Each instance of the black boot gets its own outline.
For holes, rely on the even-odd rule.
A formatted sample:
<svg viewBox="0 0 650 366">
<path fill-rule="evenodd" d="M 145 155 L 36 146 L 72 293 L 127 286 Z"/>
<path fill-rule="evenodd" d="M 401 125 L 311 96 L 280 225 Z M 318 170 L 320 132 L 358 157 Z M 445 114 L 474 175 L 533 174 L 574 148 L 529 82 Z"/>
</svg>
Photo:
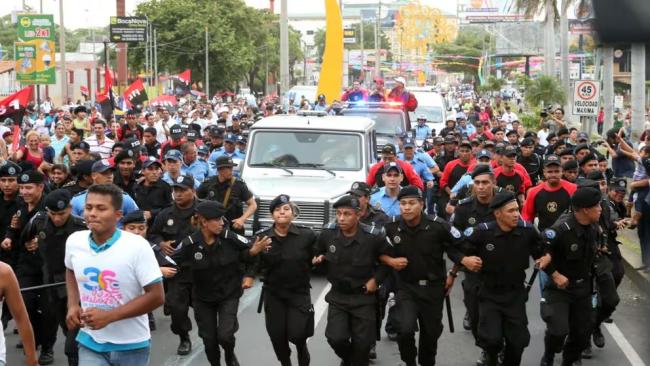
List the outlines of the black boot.
<svg viewBox="0 0 650 366">
<path fill-rule="evenodd" d="M 597 327 L 594 331 L 592 336 L 594 345 L 595 345 L 599 348 L 603 348 L 605 345 L 605 339 L 603 335 L 600 327 Z"/>
<path fill-rule="evenodd" d="M 78 357 L 74 357 L 68 357 L 68 366 L 79 366 Z"/>
<path fill-rule="evenodd" d="M 552 366 L 554 362 L 554 353 L 550 352 L 552 353 L 549 354 L 545 352 L 540 362 L 540 366 Z"/>
<path fill-rule="evenodd" d="M 371 360 L 375 360 L 377 358 L 376 347 L 376 343 L 375 346 L 374 344 L 370 350 L 369 355 L 369 359 Z"/>
<path fill-rule="evenodd" d="M 240 365 L 233 350 L 226 350 L 225 353 L 225 362 L 226 366 L 240 366 Z"/>
<path fill-rule="evenodd" d="M 463 320 L 463 328 L 466 330 L 471 330 L 471 323 L 469 315 L 469 312 L 466 312 L 466 313 Z"/>
<path fill-rule="evenodd" d="M 301 344 L 303 345 L 297 346 L 297 351 L 298 365 L 301 366 L 309 366 L 310 364 L 310 354 L 307 347 L 306 343 Z"/>
<path fill-rule="evenodd" d="M 41 350 L 40 355 L 38 361 L 39 365 L 49 365 L 53 363 L 54 362 L 53 351 L 51 347 L 45 348 L 45 347 Z"/>
<path fill-rule="evenodd" d="M 480 358 L 477 360 L 476 365 L 479 366 L 486 366 L 487 364 L 487 354 L 483 349 L 481 352 Z"/>
<path fill-rule="evenodd" d="M 188 335 L 185 335 L 180 337 L 180 343 L 177 349 L 177 354 L 183 356 L 187 355 L 191 352 L 192 346 L 191 342 Z"/>
</svg>

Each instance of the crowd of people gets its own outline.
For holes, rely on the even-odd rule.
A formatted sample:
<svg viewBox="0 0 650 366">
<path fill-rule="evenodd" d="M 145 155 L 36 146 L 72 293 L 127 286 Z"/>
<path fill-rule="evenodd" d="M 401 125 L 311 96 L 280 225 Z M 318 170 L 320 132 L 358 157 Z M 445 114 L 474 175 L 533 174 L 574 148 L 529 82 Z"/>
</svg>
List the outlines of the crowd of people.
<svg viewBox="0 0 650 366">
<path fill-rule="evenodd" d="M 527 130 L 507 104 L 461 97 L 457 113 L 440 132 L 429 129 L 424 117 L 394 145 L 386 144 L 365 182 L 356 182 L 334 205 L 336 217 L 319 232 L 292 223 L 299 209 L 290 197 L 291 187 L 268 205 L 275 224 L 246 238 L 245 225 L 258 209 L 253 193 L 238 176 L 237 166 L 245 158 L 249 127 L 264 116 L 286 113 L 276 99 L 261 100 L 258 109 L 238 100 L 232 103 L 190 101 L 174 109 L 127 110 L 121 118 L 105 120 L 95 107 L 75 106 L 32 108 L 22 120 L 5 120 L 0 141 L 0 231 L 1 289 L 6 299 L 1 317 L 5 328 L 13 315 L 29 365 L 50 365 L 59 327 L 65 336 L 65 353 L 70 365 L 103 364 L 148 365 L 152 331 L 157 328 L 153 311 L 161 305 L 171 318 L 171 331 L 179 337 L 178 355 L 190 354 L 191 306 L 209 363 L 220 366 L 222 349 L 226 366 L 240 365 L 234 352 L 239 299 L 259 275 L 263 280 L 263 306 L 266 328 L 280 365 L 291 365 L 290 342 L 296 346 L 299 366 L 311 363 L 306 340 L 314 334 L 314 314 L 310 292 L 310 275 L 315 268 L 325 274 L 332 287 L 325 299 L 329 304 L 325 337 L 343 365 L 362 366 L 377 357 L 375 343 L 384 316 L 389 339 L 395 340 L 405 365 L 434 365 L 442 326 L 443 305 L 460 271 L 464 272 L 462 288 L 466 314 L 463 326 L 472 332 L 480 349 L 479 365 L 518 365 L 530 340 L 525 306 L 533 279 L 524 284 L 532 257 L 542 293 L 541 314 L 547 325 L 541 365 L 552 365 L 556 354 L 562 352 L 562 366 L 577 365 L 591 354 L 591 345 L 606 346 L 600 325 L 609 320 L 619 300 L 616 290 L 624 274 L 616 232 L 627 227 L 638 227 L 644 268 L 650 265 L 648 248 L 650 204 L 647 173 L 650 163 L 649 131 L 638 144 L 630 141 L 624 126 L 612 129 L 596 140 L 565 122 L 561 107 L 543 114 L 538 128 Z M 392 91 L 386 92 L 380 79 L 371 93 L 355 84 L 341 100 L 399 100 L 409 112 L 418 107 L 413 95 L 404 89 L 406 81 L 399 77 Z M 308 108 L 339 113 L 319 97 Z M 18 284 L 23 288 L 46 285 L 44 289 L 18 293 Z"/>
</svg>

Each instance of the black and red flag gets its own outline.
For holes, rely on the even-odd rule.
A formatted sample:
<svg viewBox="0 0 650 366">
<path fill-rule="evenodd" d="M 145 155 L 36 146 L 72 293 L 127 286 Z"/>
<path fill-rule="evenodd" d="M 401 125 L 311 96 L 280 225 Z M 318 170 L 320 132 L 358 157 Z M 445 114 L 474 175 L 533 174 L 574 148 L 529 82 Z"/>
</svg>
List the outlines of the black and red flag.
<svg viewBox="0 0 650 366">
<path fill-rule="evenodd" d="M 173 75 L 169 78 L 172 80 L 173 93 L 176 95 L 185 95 L 190 93 L 191 71 L 190 69 L 186 69 L 185 71 L 177 75 Z"/>
<path fill-rule="evenodd" d="M 139 78 L 129 86 L 124 93 L 124 97 L 126 104 L 129 109 L 133 108 L 135 106 L 141 105 L 148 100 L 148 96 L 142 79 Z"/>
<path fill-rule="evenodd" d="M 12 117 L 24 109 L 32 99 L 33 91 L 33 87 L 30 85 L 6 97 L 0 101 L 0 117 L 5 118 Z"/>
<path fill-rule="evenodd" d="M 101 107 L 101 112 L 104 119 L 108 121 L 112 117 L 115 106 L 114 97 L 112 92 L 113 78 L 110 69 L 105 65 L 104 82 L 104 89 L 97 94 L 97 103 L 99 103 Z"/>
</svg>

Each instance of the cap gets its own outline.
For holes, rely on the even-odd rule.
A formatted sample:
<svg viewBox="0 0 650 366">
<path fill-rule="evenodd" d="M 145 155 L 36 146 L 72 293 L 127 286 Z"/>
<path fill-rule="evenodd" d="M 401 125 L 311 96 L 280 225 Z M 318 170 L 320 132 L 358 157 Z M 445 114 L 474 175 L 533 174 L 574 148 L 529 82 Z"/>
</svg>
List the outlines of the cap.
<svg viewBox="0 0 650 366">
<path fill-rule="evenodd" d="M 83 141 L 80 141 L 72 146 L 72 150 L 79 149 L 81 149 L 87 152 L 91 151 L 90 150 L 90 146 L 87 142 Z"/>
<path fill-rule="evenodd" d="M 18 181 L 19 184 L 39 184 L 44 182 L 44 175 L 41 173 L 37 171 L 33 170 L 29 170 L 22 173 L 19 178 Z"/>
<path fill-rule="evenodd" d="M 144 215 L 144 211 L 140 210 L 136 210 L 130 212 L 122 218 L 122 224 L 125 225 L 133 223 L 142 224 L 147 223 L 146 219 Z"/>
<path fill-rule="evenodd" d="M 578 208 L 590 208 L 595 206 L 599 204 L 601 199 L 601 193 L 598 189 L 590 187 L 579 187 L 575 192 L 571 198 L 571 203 L 573 207 Z"/>
<path fill-rule="evenodd" d="M 578 144 L 574 149 L 574 154 L 581 150 L 586 149 L 590 149 L 589 145 L 587 144 Z"/>
<path fill-rule="evenodd" d="M 235 163 L 234 163 L 231 157 L 223 155 L 223 156 L 218 157 L 216 160 L 216 168 L 219 169 L 225 167 L 235 167 L 239 165 Z"/>
<path fill-rule="evenodd" d="M 565 170 L 571 170 L 576 169 L 578 168 L 578 164 L 576 160 L 569 160 L 562 165 L 562 169 Z"/>
<path fill-rule="evenodd" d="M 357 198 L 353 196 L 349 195 L 345 195 L 340 198 L 334 203 L 332 207 L 335 209 L 342 208 L 351 208 L 357 210 L 360 208 L 359 202 Z"/>
<path fill-rule="evenodd" d="M 206 145 L 202 145 L 198 147 L 197 152 L 198 154 L 203 155 L 209 155 L 210 153 L 209 149 Z"/>
<path fill-rule="evenodd" d="M 102 160 L 95 161 L 92 166 L 91 171 L 91 172 L 96 173 L 102 173 L 110 169 L 114 169 L 114 167 L 110 162 L 109 160 L 105 159 L 100 159 Z"/>
<path fill-rule="evenodd" d="M 589 141 L 589 135 L 587 133 L 583 132 L 582 132 L 577 135 L 577 139 L 576 139 L 578 142 L 583 141 Z"/>
<path fill-rule="evenodd" d="M 0 177 L 18 177 L 22 170 L 18 165 L 10 161 L 7 161 L 7 163 L 1 166 L 0 169 Z"/>
<path fill-rule="evenodd" d="M 384 145 L 381 150 L 382 154 L 385 154 L 396 155 L 396 148 L 394 144 L 387 143 L 389 144 Z"/>
<path fill-rule="evenodd" d="M 238 135 L 236 140 L 236 144 L 243 144 L 243 145 L 247 144 L 247 140 L 244 136 L 240 135 Z"/>
<path fill-rule="evenodd" d="M 533 131 L 528 131 L 523 135 L 524 139 L 529 138 L 533 139 L 537 137 L 537 134 Z"/>
<path fill-rule="evenodd" d="M 384 165 L 384 173 L 386 174 L 391 170 L 397 170 L 400 175 L 401 173 L 402 175 L 403 171 L 400 165 L 396 162 L 389 162 Z"/>
<path fill-rule="evenodd" d="M 173 149 L 174 150 L 170 150 L 165 154 L 164 159 L 165 160 L 171 160 L 182 161 L 182 154 L 179 150 Z"/>
<path fill-rule="evenodd" d="M 471 178 L 473 179 L 479 175 L 488 174 L 492 176 L 493 172 L 489 164 L 480 164 L 476 165 L 471 173 Z"/>
<path fill-rule="evenodd" d="M 183 133 L 182 126 L 178 124 L 174 124 L 176 125 L 171 126 L 170 130 L 170 134 L 172 138 L 179 138 L 181 137 Z"/>
<path fill-rule="evenodd" d="M 148 158 L 143 162 L 142 167 L 145 169 L 152 165 L 157 165 L 161 168 L 162 168 L 162 164 L 159 160 L 152 156 Z"/>
<path fill-rule="evenodd" d="M 593 153 L 589 153 L 580 160 L 579 165 L 582 166 L 586 164 L 588 162 L 594 160 L 598 160 L 597 156 Z"/>
<path fill-rule="evenodd" d="M 218 219 L 224 216 L 226 212 L 226 208 L 219 202 L 210 200 L 202 201 L 196 205 L 195 212 L 206 219 Z"/>
<path fill-rule="evenodd" d="M 400 83 L 405 86 L 406 85 L 406 81 L 405 78 L 401 77 L 397 77 L 393 80 L 396 82 Z"/>
<path fill-rule="evenodd" d="M 269 205 L 269 209 L 271 213 L 277 208 L 285 204 L 289 204 L 290 202 L 290 196 L 289 196 L 285 194 L 280 194 L 271 201 Z"/>
<path fill-rule="evenodd" d="M 592 188 L 596 189 L 600 191 L 600 186 L 598 181 L 590 179 L 584 177 L 580 177 L 575 182 L 578 188 L 585 187 Z"/>
<path fill-rule="evenodd" d="M 81 161 L 77 161 L 77 162 L 74 166 L 75 175 L 79 178 L 83 176 L 86 176 L 91 175 L 92 171 L 93 164 L 95 163 L 95 160 L 79 160 Z"/>
<path fill-rule="evenodd" d="M 559 158 L 555 155 L 548 155 L 544 161 L 544 167 L 547 167 L 553 165 L 561 166 L 561 163 Z"/>
<path fill-rule="evenodd" d="M 320 100 L 325 100 L 326 98 L 327 97 L 323 94 L 319 94 L 317 99 Z"/>
<path fill-rule="evenodd" d="M 495 142 L 491 140 L 486 140 L 483 144 L 485 147 L 490 146 L 494 147 L 495 146 Z"/>
<path fill-rule="evenodd" d="M 133 150 L 129 149 L 119 152 L 115 157 L 115 163 L 118 164 L 121 162 L 126 159 L 135 159 L 136 154 Z"/>
<path fill-rule="evenodd" d="M 186 136 L 188 141 L 194 141 L 198 139 L 199 137 L 199 135 L 195 129 L 188 129 Z"/>
<path fill-rule="evenodd" d="M 610 189 L 617 191 L 626 191 L 627 186 L 627 182 L 625 178 L 612 178 L 609 184 Z"/>
<path fill-rule="evenodd" d="M 409 148 L 413 148 L 415 147 L 415 143 L 414 142 L 411 138 L 408 138 L 404 140 L 404 146 L 403 144 L 404 149 Z"/>
<path fill-rule="evenodd" d="M 223 138 L 223 133 L 221 129 L 217 126 L 216 126 L 212 125 L 214 126 L 209 126 L 208 133 L 210 137 L 215 138 Z"/>
<path fill-rule="evenodd" d="M 457 139 L 454 136 L 448 135 L 444 138 L 444 143 L 447 144 L 458 144 L 458 143 Z"/>
<path fill-rule="evenodd" d="M 517 154 L 517 150 L 515 146 L 511 145 L 506 145 L 503 149 L 503 150 L 502 154 L 508 157 L 511 156 L 516 156 Z"/>
<path fill-rule="evenodd" d="M 462 140 L 459 145 L 459 147 L 469 147 L 471 150 L 472 146 L 471 144 L 470 141 L 466 140 Z"/>
<path fill-rule="evenodd" d="M 520 144 L 520 146 L 525 147 L 533 146 L 534 145 L 534 141 L 530 138 L 524 138 Z"/>
<path fill-rule="evenodd" d="M 195 182 L 193 177 L 188 175 L 182 175 L 178 177 L 172 182 L 172 187 L 180 187 L 188 189 L 194 189 L 195 185 Z"/>
<path fill-rule="evenodd" d="M 124 144 L 125 148 L 135 149 L 141 146 L 141 145 L 140 141 L 136 138 L 130 138 L 124 141 L 123 142 L 123 146 Z"/>
<path fill-rule="evenodd" d="M 408 185 L 410 186 L 403 187 L 400 191 L 397 197 L 398 201 L 404 198 L 412 198 L 423 199 L 423 195 L 421 190 L 417 187 L 412 185 Z"/>
<path fill-rule="evenodd" d="M 506 191 L 502 191 L 497 193 L 490 203 L 489 208 L 493 210 L 500 208 L 510 202 L 518 200 L 517 199 L 513 192 Z"/>
<path fill-rule="evenodd" d="M 592 180 L 597 181 L 606 180 L 606 178 L 604 174 L 598 170 L 590 172 L 587 175 L 586 173 L 586 178 Z"/>
<path fill-rule="evenodd" d="M 224 142 L 229 142 L 233 143 L 235 142 L 237 138 L 236 135 L 235 135 L 231 133 L 227 133 L 224 137 Z"/>
<path fill-rule="evenodd" d="M 478 158 L 476 159 L 486 158 L 491 159 L 492 154 L 487 150 L 484 149 L 479 151 L 476 157 Z"/>
<path fill-rule="evenodd" d="M 433 144 L 436 145 L 440 145 L 444 143 L 445 142 L 443 137 L 439 136 L 437 136 L 433 138 Z"/>
<path fill-rule="evenodd" d="M 360 182 L 354 182 L 351 187 L 351 189 L 347 192 L 345 193 L 349 194 L 352 194 L 358 196 L 370 196 L 371 188 L 367 183 L 359 181 Z"/>
<path fill-rule="evenodd" d="M 69 206 L 71 198 L 71 194 L 69 190 L 65 189 L 57 189 L 47 194 L 44 200 L 44 205 L 49 211 L 58 212 L 63 210 Z"/>
</svg>

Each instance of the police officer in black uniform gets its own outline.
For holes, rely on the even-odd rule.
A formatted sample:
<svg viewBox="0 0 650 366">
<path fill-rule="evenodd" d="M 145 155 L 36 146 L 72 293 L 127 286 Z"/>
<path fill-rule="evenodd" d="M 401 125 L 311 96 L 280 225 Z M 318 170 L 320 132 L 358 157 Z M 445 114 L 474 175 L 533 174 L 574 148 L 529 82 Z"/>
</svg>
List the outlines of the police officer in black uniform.
<svg viewBox="0 0 650 366">
<path fill-rule="evenodd" d="M 526 170 L 530 177 L 533 186 L 537 184 L 542 171 L 542 161 L 539 155 L 534 152 L 534 141 L 530 138 L 525 138 L 520 145 L 520 152 L 517 158 L 517 162 L 523 166 Z"/>
<path fill-rule="evenodd" d="M 530 334 L 527 328 L 526 303 L 528 297 L 524 282 L 530 257 L 536 259 L 540 268 L 544 268 L 550 261 L 550 255 L 545 255 L 546 247 L 541 236 L 532 224 L 524 222 L 520 218 L 518 201 L 513 193 L 504 191 L 496 194 L 489 206 L 495 216 L 495 220 L 464 229 L 464 250 L 466 255 L 472 256 L 463 258 L 467 269 L 480 274 L 480 289 L 478 293 L 479 318 L 478 322 L 477 343 L 487 354 L 486 365 L 496 366 L 499 352 L 505 343 L 503 365 L 512 366 L 520 365 L 523 352 L 530 342 Z"/>
<path fill-rule="evenodd" d="M 71 196 L 70 192 L 64 189 L 58 189 L 48 194 L 44 200 L 45 210 L 39 211 L 30 221 L 22 234 L 27 251 L 39 254 L 43 264 L 42 271 L 44 284 L 60 283 L 65 281 L 66 268 L 64 264 L 65 250 L 65 244 L 68 236 L 75 232 L 88 229 L 84 220 L 71 214 L 72 209 L 70 205 Z M 66 337 L 65 346 L 65 353 L 68 358 L 68 364 L 74 366 L 78 364 L 78 351 L 75 338 L 79 329 L 68 330 L 66 325 L 67 305 L 67 296 L 65 286 L 60 286 L 41 293 L 41 304 L 43 336 L 42 338 L 40 360 L 51 363 L 53 359 L 53 350 L 59 325 Z"/>
<path fill-rule="evenodd" d="M 398 196 L 401 214 L 385 226 L 387 238 L 393 243 L 394 258 L 384 255 L 381 259 L 396 271 L 398 276 L 395 310 L 397 320 L 398 342 L 401 358 L 408 366 L 416 366 L 416 359 L 419 365 L 428 366 L 434 365 L 437 352 L 437 343 L 443 329 L 442 320 L 442 312 L 445 295 L 453 281 L 447 282 L 445 261 L 443 257 L 445 253 L 456 264 L 463 255 L 452 242 L 461 238 L 461 233 L 439 217 L 424 215 L 424 197 L 418 187 L 408 186 L 401 190 Z M 415 332 L 420 328 L 419 347 L 415 346 Z"/>
<path fill-rule="evenodd" d="M 233 167 L 238 166 L 233 161 L 231 157 L 225 156 L 219 156 L 216 161 L 217 176 L 211 178 L 204 181 L 199 187 L 197 191 L 198 198 L 212 200 L 222 203 L 227 210 L 225 217 L 230 222 L 230 230 L 243 235 L 245 221 L 254 214 L 257 208 L 257 204 L 253 196 L 245 182 L 233 175 Z M 247 206 L 245 212 L 243 209 L 244 202 Z"/>
<path fill-rule="evenodd" d="M 325 226 L 317 241 L 313 263 L 318 264 L 326 262 L 328 281 L 333 285 L 325 300 L 329 303 L 328 320 L 325 335 L 331 347 L 342 360 L 341 365 L 358 366 L 368 365 L 369 360 L 368 356 L 375 339 L 377 298 L 375 293 L 389 272 L 389 267 L 379 264 L 380 255 L 390 254 L 392 248 L 385 238 L 383 229 L 359 223 L 359 201 L 355 196 L 345 195 L 335 202 L 333 207 L 336 211 L 336 222 Z"/>
<path fill-rule="evenodd" d="M 18 208 L 18 199 L 19 191 L 18 178 L 23 170 L 20 167 L 12 162 L 8 162 L 0 167 L 0 192 L 1 196 L 0 203 L 0 238 L 5 238 L 10 226 L 12 219 Z M 15 264 L 15 250 L 2 250 L 0 253 L 0 260 L 8 264 L 13 267 Z M 5 313 L 10 314 L 8 310 L 3 312 L 3 320 L 5 317 Z"/>
<path fill-rule="evenodd" d="M 122 151 L 115 156 L 115 171 L 113 183 L 122 189 L 124 192 L 132 197 L 135 197 L 134 190 L 136 183 L 136 173 L 135 175 L 136 165 L 139 161 L 136 153 L 133 149 L 127 149 Z"/>
<path fill-rule="evenodd" d="M 199 335 L 203 340 L 207 357 L 212 366 L 220 365 L 220 345 L 224 350 L 226 366 L 240 366 L 234 353 L 235 343 L 235 333 L 238 329 L 237 312 L 239 301 L 244 289 L 244 264 L 251 261 L 253 257 L 270 247 L 271 239 L 267 237 L 257 238 L 252 245 L 247 239 L 225 228 L 224 216 L 227 210 L 221 203 L 213 201 L 203 201 L 196 205 L 198 230 L 186 238 L 181 242 L 179 255 L 181 270 L 191 271 L 193 279 L 192 286 L 192 299 Z M 254 268 L 249 265 L 247 271 L 248 276 Z"/>
<path fill-rule="evenodd" d="M 96 162 L 93 160 L 80 160 L 71 168 L 71 172 L 75 175 L 75 180 L 67 183 L 62 187 L 70 192 L 72 197 L 84 191 L 93 184 L 92 173 L 92 165 Z"/>
<path fill-rule="evenodd" d="M 607 232 L 608 248 L 611 253 L 610 258 L 613 264 L 612 273 L 617 287 L 619 286 L 624 275 L 624 270 L 621 253 L 619 247 L 620 243 L 617 239 L 617 230 L 627 227 L 627 210 L 624 203 L 627 187 L 627 181 L 623 178 L 614 178 L 610 180 L 607 201 L 610 210 L 611 220 L 614 224 L 609 232 Z"/>
<path fill-rule="evenodd" d="M 489 206 L 498 189 L 495 182 L 493 173 L 489 165 L 477 165 L 471 173 L 473 189 L 473 195 L 458 202 L 457 206 L 451 219 L 451 224 L 461 232 L 476 225 L 494 220 L 494 216 L 492 211 Z M 478 340 L 477 330 L 478 328 L 478 292 L 480 284 L 479 276 L 475 273 L 470 271 L 466 271 L 462 284 L 464 298 L 463 299 L 466 309 L 467 310 L 463 321 L 463 327 L 467 330 L 471 330 L 475 339 Z M 485 364 L 487 355 L 483 351 L 477 365 Z M 454 273 L 461 267 L 456 267 L 451 271 Z"/>
<path fill-rule="evenodd" d="M 161 252 L 173 258 L 177 255 L 179 243 L 194 231 L 192 219 L 195 213 L 196 203 L 194 185 L 194 179 L 190 176 L 180 176 L 173 182 L 174 202 L 171 206 L 161 210 L 155 218 L 148 236 L 149 240 L 159 245 Z M 178 355 L 188 355 L 192 346 L 189 336 L 189 332 L 192 328 L 192 324 L 188 315 L 189 307 L 192 302 L 191 286 L 192 282 L 191 271 L 181 269 L 175 277 L 166 279 L 165 313 L 171 314 L 171 331 L 180 336 L 180 343 L 177 350 Z"/>
<path fill-rule="evenodd" d="M 312 230 L 293 224 L 295 206 L 291 203 L 288 195 L 281 194 L 271 201 L 269 207 L 274 223 L 271 227 L 258 231 L 255 235 L 260 238 L 268 237 L 272 240 L 270 249 L 261 253 L 259 257 L 260 270 L 264 283 L 263 294 L 266 328 L 276 355 L 282 366 L 291 366 L 289 341 L 296 345 L 299 366 L 309 366 L 310 356 L 306 345 L 307 338 L 312 336 L 314 331 L 314 315 L 310 295 L 310 279 L 311 263 L 316 236 Z"/>
<path fill-rule="evenodd" d="M 142 171 L 143 179 L 134 186 L 134 199 L 140 209 L 144 211 L 148 224 L 152 224 L 154 218 L 160 213 L 162 209 L 166 208 L 172 205 L 172 190 L 169 184 L 161 179 L 162 169 L 162 163 L 154 157 L 150 157 L 142 163 L 143 168 Z"/>
<path fill-rule="evenodd" d="M 593 329 L 592 314 L 593 310 L 592 301 L 592 272 L 597 253 L 600 233 L 598 223 L 602 209 L 600 205 L 601 195 L 599 190 L 589 187 L 580 187 L 571 198 L 572 211 L 564 214 L 549 228 L 542 233 L 549 242 L 549 250 L 552 260 L 545 270 L 552 280 L 547 283 L 542 293 L 541 314 L 547 326 L 544 342 L 545 351 L 541 361 L 542 366 L 553 365 L 554 354 L 563 350 L 562 366 L 570 366 L 581 360 L 581 352 L 589 345 L 589 337 Z"/>
</svg>

